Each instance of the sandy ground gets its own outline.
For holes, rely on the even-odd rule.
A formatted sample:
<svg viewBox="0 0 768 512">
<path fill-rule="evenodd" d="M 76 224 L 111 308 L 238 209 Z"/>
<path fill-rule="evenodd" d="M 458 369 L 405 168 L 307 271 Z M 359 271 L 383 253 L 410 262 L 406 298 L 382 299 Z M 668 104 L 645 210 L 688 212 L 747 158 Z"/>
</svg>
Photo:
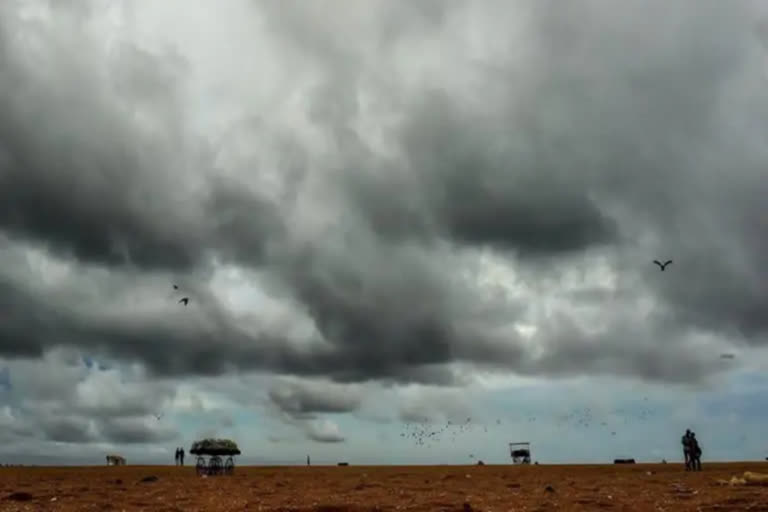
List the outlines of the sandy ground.
<svg viewBox="0 0 768 512">
<path fill-rule="evenodd" d="M 498 511 L 514 510 L 537 511 L 557 510 L 696 511 L 768 511 L 768 487 L 718 485 L 717 480 L 743 474 L 745 470 L 768 473 L 768 463 L 731 463 L 727 464 L 707 464 L 701 473 L 685 473 L 679 464 L 613 466 L 420 466 L 398 467 L 239 467 L 233 476 L 202 478 L 195 476 L 193 467 L 141 466 L 53 468 L 36 467 L 0 468 L 0 510 L 50 510 L 73 511 L 101 510 L 192 511 L 276 510 L 313 511 L 409 510 Z M 156 475 L 157 481 L 141 482 L 143 477 Z"/>
</svg>

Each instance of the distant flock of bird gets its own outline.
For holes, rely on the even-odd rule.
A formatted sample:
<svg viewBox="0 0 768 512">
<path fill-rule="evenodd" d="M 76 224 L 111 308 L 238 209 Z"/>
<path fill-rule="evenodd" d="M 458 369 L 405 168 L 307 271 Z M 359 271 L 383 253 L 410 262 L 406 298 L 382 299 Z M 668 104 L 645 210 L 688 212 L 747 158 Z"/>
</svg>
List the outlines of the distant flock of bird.
<svg viewBox="0 0 768 512">
<path fill-rule="evenodd" d="M 489 426 L 473 423 L 470 416 L 463 422 L 455 422 L 449 421 L 439 426 L 426 417 L 420 421 L 404 423 L 400 437 L 412 442 L 418 446 L 432 447 L 434 443 L 440 442 L 445 439 L 455 443 L 458 435 L 480 430 L 487 433 Z M 568 413 L 557 417 L 555 424 L 557 428 L 570 427 L 589 428 L 593 425 L 597 425 L 591 407 L 573 409 Z M 611 412 L 622 420 L 624 425 L 629 424 L 631 420 L 647 421 L 656 415 L 656 411 L 649 407 L 641 407 L 636 415 L 627 415 L 623 409 L 617 409 Z M 613 436 L 618 435 L 616 430 L 608 430 L 609 424 L 606 420 L 598 424 Z M 535 423 L 537 419 L 536 415 L 527 417 L 527 423 Z M 502 419 L 496 419 L 495 423 L 497 427 L 502 425 Z M 648 402 L 648 397 L 643 397 L 644 402 Z M 474 454 L 469 454 L 469 458 L 474 458 Z"/>
</svg>

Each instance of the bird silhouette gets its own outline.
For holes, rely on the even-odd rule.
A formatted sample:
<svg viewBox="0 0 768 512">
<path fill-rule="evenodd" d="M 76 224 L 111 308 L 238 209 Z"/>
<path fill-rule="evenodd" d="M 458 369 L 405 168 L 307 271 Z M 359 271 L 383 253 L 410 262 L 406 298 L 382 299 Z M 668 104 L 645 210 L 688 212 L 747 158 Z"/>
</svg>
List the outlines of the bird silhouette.
<svg viewBox="0 0 768 512">
<path fill-rule="evenodd" d="M 189 299 L 188 297 L 184 297 L 178 301 L 178 303 L 182 303 L 186 306 L 188 305 Z"/>
<path fill-rule="evenodd" d="M 663 264 L 659 261 L 658 260 L 654 260 L 653 263 L 657 264 L 660 267 L 661 271 L 664 271 L 667 265 L 671 264 L 673 260 L 669 260 L 663 263 Z"/>
<path fill-rule="evenodd" d="M 173 288 L 174 290 L 178 290 L 179 289 L 178 285 L 174 284 L 173 283 Z"/>
<path fill-rule="evenodd" d="M 158 413 L 160 414 L 154 414 L 154 415 L 157 419 L 159 421 L 163 415 L 163 413 Z"/>
</svg>

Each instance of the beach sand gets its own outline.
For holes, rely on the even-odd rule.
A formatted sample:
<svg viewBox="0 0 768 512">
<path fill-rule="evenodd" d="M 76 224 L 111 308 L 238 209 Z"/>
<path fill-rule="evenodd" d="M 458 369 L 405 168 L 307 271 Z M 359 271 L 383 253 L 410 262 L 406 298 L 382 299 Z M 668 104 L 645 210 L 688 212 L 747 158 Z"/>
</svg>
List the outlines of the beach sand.
<svg viewBox="0 0 768 512">
<path fill-rule="evenodd" d="M 347 511 L 380 510 L 527 511 L 570 510 L 597 511 L 768 511 L 768 486 L 724 485 L 717 480 L 729 480 L 746 472 L 768 473 L 768 463 L 735 463 L 705 464 L 704 472 L 686 473 L 680 464 L 597 465 L 461 466 L 238 467 L 234 475 L 203 478 L 196 476 L 193 467 L 156 466 L 88 467 L 0 467 L 0 510 L 119 511 L 227 511 L 244 510 Z M 140 482 L 146 476 L 157 476 L 157 481 Z"/>
</svg>

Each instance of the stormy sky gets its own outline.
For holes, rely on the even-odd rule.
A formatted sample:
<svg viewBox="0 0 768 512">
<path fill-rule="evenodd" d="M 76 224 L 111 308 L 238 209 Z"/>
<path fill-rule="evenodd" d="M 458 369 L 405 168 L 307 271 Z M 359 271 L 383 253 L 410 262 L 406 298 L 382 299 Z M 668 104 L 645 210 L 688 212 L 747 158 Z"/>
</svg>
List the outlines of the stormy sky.
<svg viewBox="0 0 768 512">
<path fill-rule="evenodd" d="M 231 437 L 240 444 L 246 462 L 319 462 L 424 463 L 507 462 L 507 441 L 533 441 L 534 458 L 545 461 L 605 461 L 624 455 L 643 460 L 680 459 L 679 434 L 691 426 L 702 440 L 707 458 L 742 459 L 768 456 L 758 433 L 765 427 L 768 354 L 768 10 L 758 2 L 666 1 L 336 0 L 324 4 L 294 0 L 232 0 L 213 7 L 202 1 L 5 0 L 0 5 L 0 462 L 101 463 L 106 452 L 124 453 L 130 461 L 169 461 L 172 450 L 204 436 Z M 473 426 L 426 447 L 409 438 L 414 422 L 431 431 L 449 421 Z M 661 272 L 652 260 L 674 261 Z"/>
</svg>

